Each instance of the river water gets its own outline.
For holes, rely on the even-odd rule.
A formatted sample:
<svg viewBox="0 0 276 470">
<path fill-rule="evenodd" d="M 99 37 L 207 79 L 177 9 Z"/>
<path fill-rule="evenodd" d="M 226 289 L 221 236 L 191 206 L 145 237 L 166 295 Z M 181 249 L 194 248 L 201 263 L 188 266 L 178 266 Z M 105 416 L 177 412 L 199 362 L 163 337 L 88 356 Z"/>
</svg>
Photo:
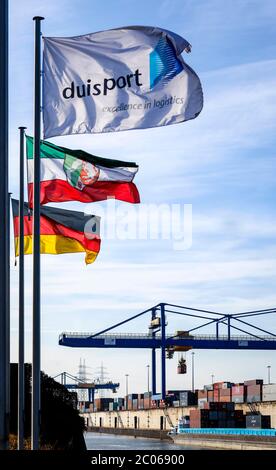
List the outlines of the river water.
<svg viewBox="0 0 276 470">
<path fill-rule="evenodd" d="M 131 436 L 127 436 L 107 434 L 100 433 L 87 432 L 85 435 L 85 439 L 88 450 L 186 450 L 190 449 L 192 450 L 199 449 L 206 450 L 202 447 L 191 446 L 191 447 L 174 444 L 172 441 L 154 439 L 142 438 L 135 438 Z"/>
</svg>

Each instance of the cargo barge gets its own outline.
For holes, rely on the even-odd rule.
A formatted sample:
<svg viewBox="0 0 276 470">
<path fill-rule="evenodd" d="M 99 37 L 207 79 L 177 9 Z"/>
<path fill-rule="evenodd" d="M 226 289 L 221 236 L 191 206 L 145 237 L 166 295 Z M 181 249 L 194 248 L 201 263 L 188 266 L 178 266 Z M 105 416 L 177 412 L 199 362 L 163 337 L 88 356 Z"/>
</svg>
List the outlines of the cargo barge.
<svg viewBox="0 0 276 470">
<path fill-rule="evenodd" d="M 199 428 L 185 429 L 180 426 L 175 434 L 171 436 L 174 442 L 179 445 L 188 446 L 201 446 L 218 449 L 247 450 L 276 450 L 276 429 L 240 429 L 234 428 L 230 429 L 216 428 Z"/>
</svg>

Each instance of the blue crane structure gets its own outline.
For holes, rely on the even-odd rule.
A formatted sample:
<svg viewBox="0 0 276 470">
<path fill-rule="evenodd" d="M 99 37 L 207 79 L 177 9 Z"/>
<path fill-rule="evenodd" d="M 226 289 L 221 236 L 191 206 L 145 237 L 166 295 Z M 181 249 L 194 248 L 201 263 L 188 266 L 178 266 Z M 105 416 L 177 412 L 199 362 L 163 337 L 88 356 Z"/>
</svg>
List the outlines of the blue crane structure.
<svg viewBox="0 0 276 470">
<path fill-rule="evenodd" d="M 216 349 L 239 350 L 276 350 L 276 334 L 246 321 L 245 318 L 249 318 L 276 313 L 276 308 L 258 310 L 228 314 L 165 303 L 161 303 L 96 333 L 76 333 L 62 332 L 59 337 L 59 345 L 72 347 L 99 348 L 147 348 L 152 350 L 152 393 L 156 394 L 156 350 L 161 348 L 161 378 L 162 398 L 165 399 L 166 393 L 166 355 L 170 359 L 175 351 L 187 351 L 191 349 Z M 169 313 L 205 321 L 200 325 L 184 331 L 178 331 L 174 334 L 166 334 L 166 328 L 167 324 L 166 319 Z M 148 334 L 109 333 L 110 331 L 142 316 L 149 313 L 151 317 Z M 214 334 L 203 335 L 193 334 L 197 331 L 208 326 L 216 327 Z M 226 335 L 221 333 L 221 328 L 226 326 Z M 233 331 L 238 331 L 240 335 L 234 335 Z"/>
<path fill-rule="evenodd" d="M 115 394 L 120 385 L 119 383 L 108 382 L 104 383 L 90 382 L 83 380 L 67 372 L 61 372 L 52 378 L 55 379 L 60 378 L 61 384 L 65 386 L 69 390 L 88 390 L 88 401 L 94 403 L 95 390 L 111 390 Z M 70 381 L 68 384 L 68 380 Z"/>
</svg>

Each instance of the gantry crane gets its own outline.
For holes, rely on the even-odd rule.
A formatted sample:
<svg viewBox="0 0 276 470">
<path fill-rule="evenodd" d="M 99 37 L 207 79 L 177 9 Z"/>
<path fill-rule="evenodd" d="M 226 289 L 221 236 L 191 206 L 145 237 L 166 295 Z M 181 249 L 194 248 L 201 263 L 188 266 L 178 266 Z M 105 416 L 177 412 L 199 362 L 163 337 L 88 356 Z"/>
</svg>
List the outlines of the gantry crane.
<svg viewBox="0 0 276 470">
<path fill-rule="evenodd" d="M 147 348 L 152 350 L 152 393 L 156 394 L 156 350 L 161 348 L 161 368 L 162 398 L 165 399 L 166 393 L 166 357 L 171 358 L 176 351 L 187 351 L 191 349 L 216 349 L 239 350 L 276 350 L 276 334 L 246 321 L 245 318 L 250 318 L 262 315 L 276 314 L 276 308 L 274 308 L 229 314 L 165 303 L 161 303 L 96 333 L 74 333 L 62 332 L 59 337 L 59 345 L 80 348 Z M 202 324 L 187 330 L 182 330 L 172 334 L 166 334 L 166 318 L 170 314 L 174 314 L 204 320 Z M 108 333 L 112 330 L 146 314 L 150 314 L 151 318 L 148 333 L 128 333 Z M 215 326 L 215 334 L 199 335 L 193 333 L 208 326 Z M 219 333 L 222 325 L 226 325 L 227 335 Z M 240 335 L 234 335 L 233 330 L 238 331 Z M 249 329 L 254 330 L 249 333 Z"/>
</svg>

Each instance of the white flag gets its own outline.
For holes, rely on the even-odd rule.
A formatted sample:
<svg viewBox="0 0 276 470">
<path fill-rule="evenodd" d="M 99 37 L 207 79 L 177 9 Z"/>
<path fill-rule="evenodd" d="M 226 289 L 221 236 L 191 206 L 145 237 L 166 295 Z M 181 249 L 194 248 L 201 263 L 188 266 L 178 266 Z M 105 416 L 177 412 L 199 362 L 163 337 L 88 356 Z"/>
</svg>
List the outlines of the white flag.
<svg viewBox="0 0 276 470">
<path fill-rule="evenodd" d="M 203 95 L 200 81 L 197 75 L 184 61 L 180 53 L 184 51 L 190 52 L 190 44 L 183 38 L 169 31 L 160 28 L 135 26 L 105 31 L 69 38 L 44 38 L 43 110 L 44 138 L 70 134 L 99 133 L 162 126 L 186 121 L 197 117 L 203 106 Z"/>
</svg>

